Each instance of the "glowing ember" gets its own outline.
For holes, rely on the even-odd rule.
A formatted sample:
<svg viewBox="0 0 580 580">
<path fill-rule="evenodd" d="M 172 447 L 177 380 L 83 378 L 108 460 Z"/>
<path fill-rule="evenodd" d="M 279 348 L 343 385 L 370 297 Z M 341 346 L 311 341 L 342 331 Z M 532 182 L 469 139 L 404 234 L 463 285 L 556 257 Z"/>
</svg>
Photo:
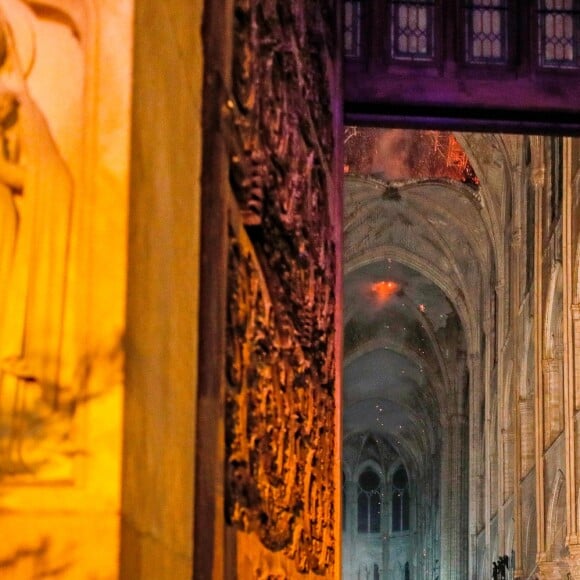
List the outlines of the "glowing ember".
<svg viewBox="0 0 580 580">
<path fill-rule="evenodd" d="M 380 176 L 387 181 L 438 178 L 457 180 L 477 189 L 480 183 L 465 151 L 452 133 L 443 131 L 387 129 L 346 126 L 345 131 L 345 163 L 346 173 Z"/>
<path fill-rule="evenodd" d="M 396 282 L 392 281 L 381 281 L 373 284 L 372 289 L 373 292 L 381 302 L 385 302 L 389 300 L 393 294 L 397 293 L 399 286 Z"/>
</svg>

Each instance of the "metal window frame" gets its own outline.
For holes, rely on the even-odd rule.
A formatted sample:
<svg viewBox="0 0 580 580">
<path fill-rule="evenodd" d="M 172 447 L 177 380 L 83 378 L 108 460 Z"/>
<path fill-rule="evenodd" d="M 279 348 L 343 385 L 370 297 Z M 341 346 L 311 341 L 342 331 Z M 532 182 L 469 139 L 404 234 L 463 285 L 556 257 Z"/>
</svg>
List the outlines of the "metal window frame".
<svg viewBox="0 0 580 580">
<path fill-rule="evenodd" d="M 422 63 L 433 64 L 437 62 L 440 54 L 440 49 L 437 45 L 438 16 L 439 4 L 438 0 L 388 0 L 387 4 L 388 18 L 388 56 L 390 61 L 396 63 Z M 398 52 L 396 45 L 398 27 L 396 12 L 397 7 L 406 6 L 410 7 L 417 6 L 428 9 L 426 38 L 427 40 L 427 51 L 425 55 L 417 53 L 406 53 Z"/>
<path fill-rule="evenodd" d="M 358 39 L 358 53 L 347 54 L 345 48 L 344 57 L 348 62 L 355 62 L 363 60 L 366 56 L 368 43 L 368 26 L 365 25 L 368 17 L 369 5 L 370 4 L 369 0 L 349 0 L 351 3 L 359 5 Z M 346 34 L 346 15 L 343 11 L 343 46 L 344 44 L 344 37 Z"/>
<path fill-rule="evenodd" d="M 504 3 L 500 6 L 487 6 L 483 5 L 483 0 L 464 0 L 462 3 L 460 28 L 462 32 L 462 59 L 463 63 L 470 66 L 489 65 L 496 67 L 506 67 L 512 64 L 512 56 L 513 52 L 512 45 L 517 42 L 511 21 L 513 17 L 513 7 L 508 0 L 500 0 Z M 502 54 L 499 58 L 487 57 L 477 57 L 473 55 L 473 22 L 472 15 L 475 10 L 484 10 L 486 9 L 503 12 L 502 33 Z"/>
<path fill-rule="evenodd" d="M 534 41 L 536 54 L 535 57 L 536 66 L 541 70 L 548 71 L 580 71 L 580 0 L 572 0 L 572 9 L 551 9 L 546 7 L 546 0 L 538 0 L 535 2 L 534 25 L 535 30 Z M 570 15 L 573 21 L 572 42 L 573 57 L 571 60 L 565 59 L 545 59 L 546 45 L 545 29 L 546 27 L 546 16 L 550 14 Z"/>
</svg>

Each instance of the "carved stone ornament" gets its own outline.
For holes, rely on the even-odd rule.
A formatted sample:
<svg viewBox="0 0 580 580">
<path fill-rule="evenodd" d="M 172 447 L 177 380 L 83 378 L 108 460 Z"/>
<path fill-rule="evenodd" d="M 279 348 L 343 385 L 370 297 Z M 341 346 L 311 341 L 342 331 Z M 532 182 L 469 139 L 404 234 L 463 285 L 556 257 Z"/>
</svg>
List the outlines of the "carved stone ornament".
<svg viewBox="0 0 580 580">
<path fill-rule="evenodd" d="M 294 559 L 299 571 L 324 573 L 333 564 L 334 552 L 333 510 L 334 404 L 332 393 L 322 387 L 317 370 L 297 339 L 297 335 L 290 321 L 281 319 L 275 313 L 257 258 L 243 230 L 238 238 L 231 231 L 229 261 L 229 296 L 227 350 L 227 401 L 228 513 L 230 522 L 247 531 L 255 531 L 268 549 L 275 551 L 281 550 Z"/>
<path fill-rule="evenodd" d="M 2 6 L 0 15 L 0 167 L 0 359 L 0 476 L 34 475 L 54 453 L 49 442 L 53 431 L 56 440 L 64 440 L 64 433 L 74 405 L 71 394 L 60 382 L 60 372 L 71 217 L 73 197 L 73 183 L 69 170 L 54 141 L 46 119 L 30 95 L 21 56 L 16 49 L 13 31 Z"/>
<path fill-rule="evenodd" d="M 335 250 L 329 203 L 333 190 L 333 120 L 331 112 L 332 34 L 334 4 L 329 1 L 236 0 L 235 4 L 232 94 L 225 103 L 224 130 L 230 153 L 230 181 L 238 213 L 248 232 L 231 227 L 229 265 L 227 437 L 228 485 L 227 509 L 231 522 L 244 530 L 256 532 L 268 550 L 284 550 L 302 572 L 328 573 L 334 562 L 333 498 L 334 432 L 334 378 Z"/>
</svg>

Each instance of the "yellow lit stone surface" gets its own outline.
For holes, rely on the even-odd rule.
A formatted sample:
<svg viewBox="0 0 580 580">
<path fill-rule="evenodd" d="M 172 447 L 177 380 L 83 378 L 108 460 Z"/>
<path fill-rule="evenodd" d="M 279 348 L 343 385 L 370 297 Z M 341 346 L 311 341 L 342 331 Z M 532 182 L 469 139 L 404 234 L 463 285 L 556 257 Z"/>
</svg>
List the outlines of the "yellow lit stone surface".
<svg viewBox="0 0 580 580">
<path fill-rule="evenodd" d="M 121 576 L 127 579 L 173 580 L 191 578 L 193 559 L 193 521 L 199 260 L 199 204 L 200 200 L 202 63 L 201 58 L 201 2 L 164 1 L 136 3 L 131 189 L 127 326 L 127 388 L 125 412 Z"/>
<path fill-rule="evenodd" d="M 0 578 L 53 577 L 84 580 L 116 578 L 118 574 L 123 365 L 127 240 L 129 105 L 132 47 L 132 1 L 42 2 L 43 9 L 19 0 L 0 0 L 0 25 L 9 40 L 5 62 L 0 67 L 0 98 L 13 93 L 20 104 L 13 119 L 2 122 L 2 140 L 8 151 L 0 161 L 16 165 L 24 174 L 22 185 L 0 177 L 5 202 L 14 204 L 18 217 L 14 260 L 0 270 L 2 287 L 16 296 L 26 295 L 26 301 L 3 300 L 0 306 L 0 333 L 4 329 L 0 352 L 0 427 L 3 436 L 0 451 L 0 511 L 1 517 Z"/>
</svg>

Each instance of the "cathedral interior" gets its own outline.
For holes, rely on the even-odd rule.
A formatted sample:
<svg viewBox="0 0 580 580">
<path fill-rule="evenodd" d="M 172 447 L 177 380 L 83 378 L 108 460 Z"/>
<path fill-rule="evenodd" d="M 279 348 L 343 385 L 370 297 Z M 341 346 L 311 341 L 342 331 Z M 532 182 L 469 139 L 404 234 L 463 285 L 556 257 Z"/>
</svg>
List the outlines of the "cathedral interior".
<svg viewBox="0 0 580 580">
<path fill-rule="evenodd" d="M 537 570 L 537 551 L 546 555 L 540 565 L 543 577 L 564 578 L 567 528 L 565 500 L 566 448 L 564 426 L 562 290 L 562 138 L 347 127 L 345 133 L 343 469 L 343 573 L 345 578 L 491 578 L 493 564 L 507 556 L 509 569 L 518 566 L 517 577 L 531 577 Z M 537 458 L 534 450 L 535 398 L 542 396 L 542 443 L 543 486 L 536 489 Z M 543 280 L 538 280 L 534 260 L 537 218 L 544 226 L 541 243 Z M 538 492 L 545 506 L 546 533 L 538 547 L 536 499 Z M 543 285 L 541 306 L 534 300 L 539 284 Z M 535 380 L 542 380 L 541 394 L 534 390 Z M 533 319 L 542 318 L 539 337 Z M 540 361 L 540 378 L 536 374 L 536 360 Z M 550 169 L 537 171 L 547 162 Z"/>
<path fill-rule="evenodd" d="M 127 580 L 450 580 L 580 579 L 580 8 L 577 0 L 102 0 L 0 0 L 0 579 Z"/>
</svg>

